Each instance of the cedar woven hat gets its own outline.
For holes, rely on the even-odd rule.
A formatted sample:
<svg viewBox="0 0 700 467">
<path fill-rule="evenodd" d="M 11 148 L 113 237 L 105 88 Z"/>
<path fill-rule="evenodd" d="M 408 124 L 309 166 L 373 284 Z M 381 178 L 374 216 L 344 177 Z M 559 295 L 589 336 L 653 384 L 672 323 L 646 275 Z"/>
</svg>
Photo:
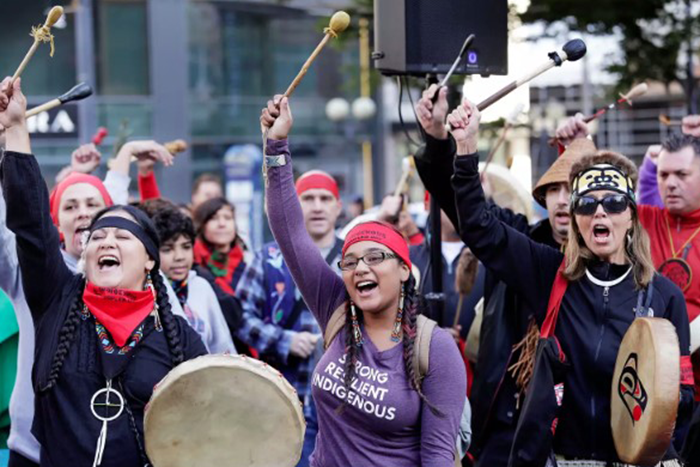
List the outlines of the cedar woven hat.
<svg viewBox="0 0 700 467">
<path fill-rule="evenodd" d="M 589 138 L 576 138 L 565 150 L 542 176 L 534 188 L 532 194 L 535 199 L 542 207 L 546 208 L 546 193 L 548 185 L 559 183 L 564 183 L 568 184 L 571 167 L 579 158 L 587 154 L 594 154 L 597 150 L 594 143 Z"/>
</svg>

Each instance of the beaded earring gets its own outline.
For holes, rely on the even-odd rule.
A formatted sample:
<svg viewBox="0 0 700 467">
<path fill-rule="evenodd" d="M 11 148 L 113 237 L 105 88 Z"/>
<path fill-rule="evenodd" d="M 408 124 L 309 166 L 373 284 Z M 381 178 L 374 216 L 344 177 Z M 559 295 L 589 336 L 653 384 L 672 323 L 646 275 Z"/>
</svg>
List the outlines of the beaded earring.
<svg viewBox="0 0 700 467">
<path fill-rule="evenodd" d="M 359 323 L 357 314 L 354 303 L 350 302 L 350 308 L 352 327 L 353 337 L 355 344 L 356 348 L 361 348 L 363 344 L 363 338 Z"/>
<path fill-rule="evenodd" d="M 399 342 L 401 336 L 402 328 L 402 323 L 404 307 L 405 295 L 405 290 L 402 284 L 397 314 L 393 329 L 391 335 L 391 340 L 394 342 Z"/>
<path fill-rule="evenodd" d="M 148 272 L 146 278 L 146 289 L 150 290 L 153 295 L 154 299 L 154 308 L 151 314 L 154 318 L 154 323 L 156 331 L 161 332 L 163 329 L 158 309 L 157 300 L 157 295 L 154 284 L 153 285 L 152 277 L 150 272 Z"/>
</svg>

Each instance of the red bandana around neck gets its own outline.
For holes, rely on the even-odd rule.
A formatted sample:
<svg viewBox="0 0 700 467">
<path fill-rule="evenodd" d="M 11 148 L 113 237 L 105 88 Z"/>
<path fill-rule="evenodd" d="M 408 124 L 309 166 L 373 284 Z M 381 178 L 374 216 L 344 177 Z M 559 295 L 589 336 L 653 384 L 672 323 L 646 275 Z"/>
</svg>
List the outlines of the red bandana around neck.
<svg viewBox="0 0 700 467">
<path fill-rule="evenodd" d="M 155 303 L 153 293 L 149 290 L 137 291 L 114 288 L 102 288 L 88 282 L 83 293 L 83 301 L 89 310 L 108 331 L 117 347 L 123 347 L 136 329 L 154 309 Z"/>
</svg>

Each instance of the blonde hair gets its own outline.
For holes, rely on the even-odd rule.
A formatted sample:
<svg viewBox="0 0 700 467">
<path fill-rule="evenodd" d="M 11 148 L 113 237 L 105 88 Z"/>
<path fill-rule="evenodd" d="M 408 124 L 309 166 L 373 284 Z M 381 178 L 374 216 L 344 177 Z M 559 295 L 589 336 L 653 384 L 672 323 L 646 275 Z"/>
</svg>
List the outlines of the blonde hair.
<svg viewBox="0 0 700 467">
<path fill-rule="evenodd" d="M 646 287 L 652 280 L 655 270 L 651 256 L 650 241 L 647 233 L 639 219 L 636 204 L 631 204 L 632 225 L 626 241 L 625 252 L 626 258 L 632 266 L 633 275 L 637 288 L 641 289 Z M 570 208 L 571 225 L 566 247 L 566 266 L 564 274 L 568 280 L 573 281 L 580 279 L 585 273 L 587 263 L 595 258 L 593 252 L 586 246 L 576 222 L 572 204 Z M 572 165 L 568 183 L 572 187 L 574 178 L 581 172 L 597 164 L 611 164 L 624 172 L 636 187 L 638 179 L 638 172 L 635 164 L 623 155 L 612 151 L 602 150 L 595 154 L 584 156 Z"/>
</svg>

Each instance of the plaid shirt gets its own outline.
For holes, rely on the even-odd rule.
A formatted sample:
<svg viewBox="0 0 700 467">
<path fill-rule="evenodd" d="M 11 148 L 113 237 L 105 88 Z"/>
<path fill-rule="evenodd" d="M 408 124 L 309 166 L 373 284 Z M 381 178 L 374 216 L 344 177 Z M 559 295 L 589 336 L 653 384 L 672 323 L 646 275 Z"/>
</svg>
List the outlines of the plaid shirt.
<svg viewBox="0 0 700 467">
<path fill-rule="evenodd" d="M 311 403 L 311 376 L 317 362 L 323 354 L 323 343 L 320 339 L 315 352 L 307 359 L 290 356 L 291 341 L 295 333 L 304 331 L 314 334 L 321 334 L 321 330 L 315 318 L 305 305 L 296 321 L 289 329 L 265 320 L 262 312 L 266 300 L 265 271 L 263 263 L 265 256 L 263 250 L 256 252 L 253 260 L 249 263 L 236 289 L 236 296 L 240 299 L 243 310 L 243 323 L 236 334 L 239 339 L 259 352 L 262 359 L 271 361 L 276 368 L 289 376 L 290 383 L 294 386 L 300 398 L 304 403 L 304 412 L 307 419 L 313 417 Z M 337 262 L 340 258 L 339 252 L 328 264 L 340 275 Z M 298 289 L 296 289 L 296 298 L 301 299 Z M 336 238 L 336 242 L 342 241 Z"/>
</svg>

